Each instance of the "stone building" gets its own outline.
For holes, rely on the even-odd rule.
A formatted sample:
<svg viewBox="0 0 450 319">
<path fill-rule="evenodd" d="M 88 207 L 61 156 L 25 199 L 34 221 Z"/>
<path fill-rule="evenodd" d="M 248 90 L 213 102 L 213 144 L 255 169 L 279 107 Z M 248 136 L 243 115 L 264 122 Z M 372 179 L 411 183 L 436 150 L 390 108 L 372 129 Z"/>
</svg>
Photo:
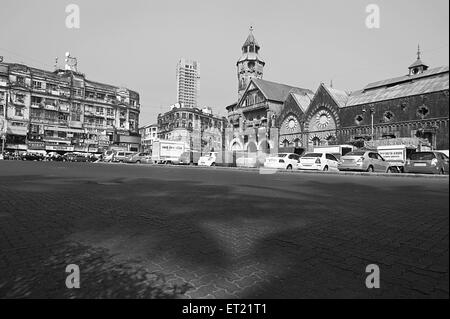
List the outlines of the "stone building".
<svg viewBox="0 0 450 319">
<path fill-rule="evenodd" d="M 238 88 L 238 101 L 226 108 L 228 112 L 228 126 L 225 131 L 225 146 L 226 152 L 225 157 L 227 163 L 234 163 L 236 152 L 262 155 L 279 152 L 279 138 L 287 139 L 295 145 L 300 143 L 297 133 L 301 133 L 299 129 L 299 117 L 308 107 L 314 94 L 311 90 L 284 84 L 262 80 L 265 63 L 259 56 L 260 48 L 253 34 L 253 30 L 251 27 L 250 34 L 242 47 L 242 55 L 237 64 Z M 279 121 L 279 117 L 287 117 L 283 121 Z"/>
<path fill-rule="evenodd" d="M 171 110 L 163 114 L 158 114 L 158 138 L 162 140 L 176 141 L 180 141 L 184 142 L 188 149 L 202 153 L 213 152 L 222 152 L 223 148 L 223 131 L 225 126 L 226 118 L 215 116 L 210 108 L 191 108 L 183 107 L 179 105 L 172 106 Z"/>
<path fill-rule="evenodd" d="M 302 148 L 311 150 L 314 146 L 321 145 L 344 144 L 362 142 L 358 145 L 374 146 L 385 143 L 406 142 L 427 144 L 431 149 L 448 150 L 449 146 L 448 124 L 449 118 L 449 67 L 441 67 L 430 69 L 421 60 L 419 51 L 417 60 L 409 67 L 407 75 L 375 82 L 367 85 L 361 90 L 353 92 L 340 91 L 321 83 L 306 112 L 299 118 L 301 133 Z M 284 140 L 279 140 L 282 145 Z"/>
<path fill-rule="evenodd" d="M 419 52 L 417 61 L 410 66 L 406 75 L 369 84 L 359 91 L 349 92 L 340 90 L 321 84 L 308 106 L 305 102 L 303 108 L 290 97 L 286 100 L 284 112 L 277 118 L 275 126 L 280 127 L 279 147 L 295 147 L 311 150 L 316 146 L 343 144 L 356 144 L 371 147 L 386 143 L 420 143 L 432 149 L 448 150 L 449 146 L 448 138 L 449 102 L 448 94 L 449 86 L 449 67 L 430 68 L 421 61 Z M 290 132 L 289 127 L 295 128 Z"/>
<path fill-rule="evenodd" d="M 34 68 L 25 65 L 13 63 L 0 63 L 0 116 L 6 123 L 6 149 L 12 151 L 40 150 L 60 152 L 100 152 L 111 148 L 131 150 L 138 150 L 140 139 L 138 131 L 140 109 L 139 94 L 131 90 L 88 80 L 84 74 L 80 73 L 72 66 L 66 64 L 65 70 L 59 69 L 53 72 Z"/>
<path fill-rule="evenodd" d="M 312 151 L 315 146 L 350 144 L 357 146 L 373 147 L 389 144 L 406 144 L 430 149 L 449 150 L 449 70 L 448 66 L 430 69 L 422 60 L 419 47 L 416 61 L 410 65 L 404 75 L 368 84 L 363 89 L 352 92 L 336 89 L 321 83 L 315 93 L 309 90 L 263 80 L 263 68 L 265 64 L 259 57 L 259 48 L 252 32 L 244 45 L 243 57 L 238 61 L 239 97 L 237 102 L 227 107 L 228 115 L 228 126 L 225 131 L 225 142 L 228 163 L 235 163 L 234 153 L 239 152 L 263 154 L 282 152 L 297 152 Z M 249 44 L 253 45 L 252 60 L 247 58 Z M 249 68 L 250 61 L 258 62 L 258 68 Z"/>
</svg>

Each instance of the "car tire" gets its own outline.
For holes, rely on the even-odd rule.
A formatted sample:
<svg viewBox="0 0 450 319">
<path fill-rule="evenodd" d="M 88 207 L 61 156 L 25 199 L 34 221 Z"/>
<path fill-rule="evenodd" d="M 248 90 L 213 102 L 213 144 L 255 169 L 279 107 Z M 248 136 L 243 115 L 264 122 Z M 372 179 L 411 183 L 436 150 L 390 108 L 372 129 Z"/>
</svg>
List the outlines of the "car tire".
<svg viewBox="0 0 450 319">
<path fill-rule="evenodd" d="M 212 163 L 211 166 L 211 167 L 215 167 L 216 165 L 216 163 Z"/>
<path fill-rule="evenodd" d="M 286 170 L 290 171 L 294 170 L 293 169 L 292 165 L 288 165 L 286 169 Z"/>
<path fill-rule="evenodd" d="M 373 166 L 369 166 L 367 170 L 367 172 L 372 173 L 374 173 L 374 167 Z"/>
<path fill-rule="evenodd" d="M 141 161 L 139 159 L 137 162 L 136 160 L 136 164 L 141 164 Z"/>
<path fill-rule="evenodd" d="M 393 168 L 389 167 L 387 170 L 388 175 L 389 174 L 391 174 L 395 173 Z"/>
<path fill-rule="evenodd" d="M 323 170 L 323 171 L 328 172 L 329 171 L 329 167 L 327 166 L 325 166 Z"/>
</svg>

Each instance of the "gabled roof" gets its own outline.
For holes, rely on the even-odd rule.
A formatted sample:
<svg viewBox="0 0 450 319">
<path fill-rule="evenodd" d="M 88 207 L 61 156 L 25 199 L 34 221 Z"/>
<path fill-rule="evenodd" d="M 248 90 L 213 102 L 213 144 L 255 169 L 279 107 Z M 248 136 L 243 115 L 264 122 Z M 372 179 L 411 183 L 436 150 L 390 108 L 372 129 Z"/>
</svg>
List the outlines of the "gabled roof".
<svg viewBox="0 0 450 319">
<path fill-rule="evenodd" d="M 315 95 L 311 90 L 292 86 L 287 85 L 268 81 L 260 79 L 252 79 L 247 89 L 249 88 L 252 82 L 256 85 L 266 98 L 268 100 L 281 103 L 284 103 L 287 98 L 291 93 L 295 93 L 299 95 L 303 95 L 308 94 Z"/>
<path fill-rule="evenodd" d="M 303 113 L 306 113 L 311 103 L 314 96 L 314 94 L 310 93 L 299 94 L 297 93 L 292 93 L 289 95 L 291 95 L 299 106 Z"/>
<path fill-rule="evenodd" d="M 350 93 L 345 91 L 335 89 L 329 86 L 322 84 L 322 85 L 329 94 L 333 99 L 336 103 L 339 108 L 342 108 L 346 106 L 349 98 Z"/>
</svg>

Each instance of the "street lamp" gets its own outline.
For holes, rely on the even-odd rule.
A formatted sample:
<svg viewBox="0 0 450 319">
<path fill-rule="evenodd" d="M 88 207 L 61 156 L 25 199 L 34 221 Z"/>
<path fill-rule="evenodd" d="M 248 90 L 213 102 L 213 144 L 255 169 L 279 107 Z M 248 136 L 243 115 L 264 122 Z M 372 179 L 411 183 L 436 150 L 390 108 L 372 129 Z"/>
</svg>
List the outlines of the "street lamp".
<svg viewBox="0 0 450 319">
<path fill-rule="evenodd" d="M 374 138 L 374 116 L 375 110 L 373 105 L 370 105 L 369 109 L 367 110 L 370 112 L 371 118 L 371 139 L 373 142 Z M 368 111 L 365 109 L 363 109 L 362 112 L 365 113 Z"/>
</svg>

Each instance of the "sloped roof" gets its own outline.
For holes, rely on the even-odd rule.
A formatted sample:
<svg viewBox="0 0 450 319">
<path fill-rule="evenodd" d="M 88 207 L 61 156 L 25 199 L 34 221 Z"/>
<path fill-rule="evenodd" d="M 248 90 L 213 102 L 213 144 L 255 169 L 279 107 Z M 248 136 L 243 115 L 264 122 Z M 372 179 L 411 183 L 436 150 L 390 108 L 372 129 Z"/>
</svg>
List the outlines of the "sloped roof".
<svg viewBox="0 0 450 319">
<path fill-rule="evenodd" d="M 259 45 L 254 36 L 252 31 L 251 29 L 249 36 L 248 35 L 247 39 L 243 45 L 243 47 L 247 46 L 254 45 L 259 47 Z"/>
<path fill-rule="evenodd" d="M 306 113 L 309 107 L 314 96 L 314 94 L 306 92 L 302 94 L 296 93 L 291 93 L 291 95 L 300 107 L 303 113 Z"/>
<path fill-rule="evenodd" d="M 437 73 L 433 76 L 421 77 L 409 77 L 414 78 L 409 81 L 400 81 L 393 85 L 379 87 L 375 89 L 357 91 L 352 93 L 349 97 L 349 99 L 346 105 L 347 107 L 387 100 L 396 99 L 409 96 L 419 95 L 447 90 L 449 89 L 449 77 L 448 66 L 446 73 Z"/>
<path fill-rule="evenodd" d="M 349 97 L 350 93 L 345 91 L 335 89 L 331 87 L 324 85 L 322 86 L 327 90 L 330 95 L 334 100 L 340 109 L 346 106 L 349 99 Z"/>
<path fill-rule="evenodd" d="M 427 65 L 422 62 L 420 58 L 418 59 L 409 67 L 410 69 L 420 66 L 426 66 L 427 68 Z"/>
<path fill-rule="evenodd" d="M 255 53 L 256 52 L 250 52 L 242 54 L 241 58 L 239 59 L 237 63 L 239 63 L 243 61 L 259 61 L 265 64 L 264 60 L 262 59 L 260 55 Z"/>
<path fill-rule="evenodd" d="M 449 67 L 447 66 L 445 67 L 433 68 L 416 75 L 410 75 L 412 76 L 407 75 L 400 77 L 392 78 L 372 83 L 368 84 L 364 89 L 365 90 L 369 90 L 375 88 L 386 86 L 394 84 L 401 82 L 405 82 L 414 80 L 426 77 L 434 76 L 441 73 L 449 72 Z"/>
<path fill-rule="evenodd" d="M 252 81 L 262 92 L 268 100 L 283 103 L 291 93 L 295 93 L 300 95 L 309 94 L 315 95 L 312 91 L 308 89 L 300 88 L 278 83 L 264 80 L 260 79 L 252 79 Z"/>
</svg>

